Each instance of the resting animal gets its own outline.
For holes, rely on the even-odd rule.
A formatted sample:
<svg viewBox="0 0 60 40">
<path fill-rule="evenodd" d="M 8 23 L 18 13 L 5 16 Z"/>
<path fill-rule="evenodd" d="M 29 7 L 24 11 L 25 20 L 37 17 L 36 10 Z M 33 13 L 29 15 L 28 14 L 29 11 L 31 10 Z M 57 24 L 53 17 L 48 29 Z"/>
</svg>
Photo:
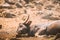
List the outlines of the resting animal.
<svg viewBox="0 0 60 40">
<path fill-rule="evenodd" d="M 37 37 L 41 37 L 41 35 L 55 35 L 55 34 L 60 33 L 60 21 L 54 21 L 49 23 L 37 24 L 37 25 L 32 25 L 32 26 L 30 26 L 31 22 L 29 21 L 27 24 L 23 24 L 25 26 L 24 29 L 21 30 L 23 32 L 20 32 L 20 33 L 23 33 L 24 32 L 24 33 L 28 33 L 29 36 L 37 36 Z M 24 30 L 25 29 L 25 30 Z"/>
<path fill-rule="evenodd" d="M 18 35 L 24 34 L 28 34 L 29 37 L 30 35 L 30 29 L 29 25 L 31 24 L 31 21 L 26 22 L 28 23 L 20 23 L 20 25 L 17 31 L 18 33 Z"/>
</svg>

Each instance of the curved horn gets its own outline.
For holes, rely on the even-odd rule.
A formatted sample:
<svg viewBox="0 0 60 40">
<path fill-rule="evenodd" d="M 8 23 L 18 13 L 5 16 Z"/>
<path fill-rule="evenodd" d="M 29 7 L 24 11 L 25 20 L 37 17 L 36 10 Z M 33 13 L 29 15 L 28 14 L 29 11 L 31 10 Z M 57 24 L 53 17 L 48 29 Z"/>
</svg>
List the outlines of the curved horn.
<svg viewBox="0 0 60 40">
<path fill-rule="evenodd" d="M 27 13 L 28 16 L 26 20 L 23 24 L 25 24 L 29 19 L 29 15 Z"/>
</svg>

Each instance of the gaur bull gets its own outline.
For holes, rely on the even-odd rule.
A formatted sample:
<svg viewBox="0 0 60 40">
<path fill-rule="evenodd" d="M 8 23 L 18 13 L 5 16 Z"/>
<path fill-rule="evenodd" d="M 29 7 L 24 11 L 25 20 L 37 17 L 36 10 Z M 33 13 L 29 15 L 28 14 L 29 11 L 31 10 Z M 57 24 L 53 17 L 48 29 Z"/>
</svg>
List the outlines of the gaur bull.
<svg viewBox="0 0 60 40">
<path fill-rule="evenodd" d="M 24 30 L 25 32 L 26 34 L 27 32 L 29 36 L 34 36 L 41 37 L 41 35 L 57 35 L 55 34 L 60 33 L 60 20 L 56 20 L 58 21 L 55 21 L 48 23 L 39 24 L 30 26 L 31 22 L 31 21 L 26 24 L 22 24 L 26 26 L 25 27 L 28 29 Z"/>
</svg>

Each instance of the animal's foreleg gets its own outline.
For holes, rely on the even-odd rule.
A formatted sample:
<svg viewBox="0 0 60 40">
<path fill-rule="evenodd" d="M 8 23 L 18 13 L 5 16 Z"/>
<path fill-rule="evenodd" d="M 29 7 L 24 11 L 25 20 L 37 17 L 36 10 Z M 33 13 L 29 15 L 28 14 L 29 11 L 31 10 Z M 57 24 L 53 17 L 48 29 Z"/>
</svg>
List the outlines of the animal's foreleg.
<svg viewBox="0 0 60 40">
<path fill-rule="evenodd" d="M 7 40 L 11 40 L 8 38 L 4 39 Z"/>
<path fill-rule="evenodd" d="M 36 37 L 43 37 L 45 35 L 39 35 L 40 32 L 41 34 L 41 30 L 42 31 L 46 28 L 40 28 L 35 34 Z"/>
</svg>

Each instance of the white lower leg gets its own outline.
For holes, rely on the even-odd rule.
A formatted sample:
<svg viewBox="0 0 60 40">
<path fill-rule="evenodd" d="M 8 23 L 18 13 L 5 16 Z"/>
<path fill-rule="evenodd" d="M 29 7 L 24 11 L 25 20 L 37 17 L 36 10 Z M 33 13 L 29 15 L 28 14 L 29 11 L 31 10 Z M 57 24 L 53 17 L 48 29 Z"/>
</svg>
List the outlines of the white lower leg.
<svg viewBox="0 0 60 40">
<path fill-rule="evenodd" d="M 38 34 L 43 30 L 45 29 L 39 29 L 35 34 L 36 37 L 42 37 L 42 36 Z"/>
<path fill-rule="evenodd" d="M 4 39 L 7 40 L 11 40 L 8 38 Z"/>
</svg>

